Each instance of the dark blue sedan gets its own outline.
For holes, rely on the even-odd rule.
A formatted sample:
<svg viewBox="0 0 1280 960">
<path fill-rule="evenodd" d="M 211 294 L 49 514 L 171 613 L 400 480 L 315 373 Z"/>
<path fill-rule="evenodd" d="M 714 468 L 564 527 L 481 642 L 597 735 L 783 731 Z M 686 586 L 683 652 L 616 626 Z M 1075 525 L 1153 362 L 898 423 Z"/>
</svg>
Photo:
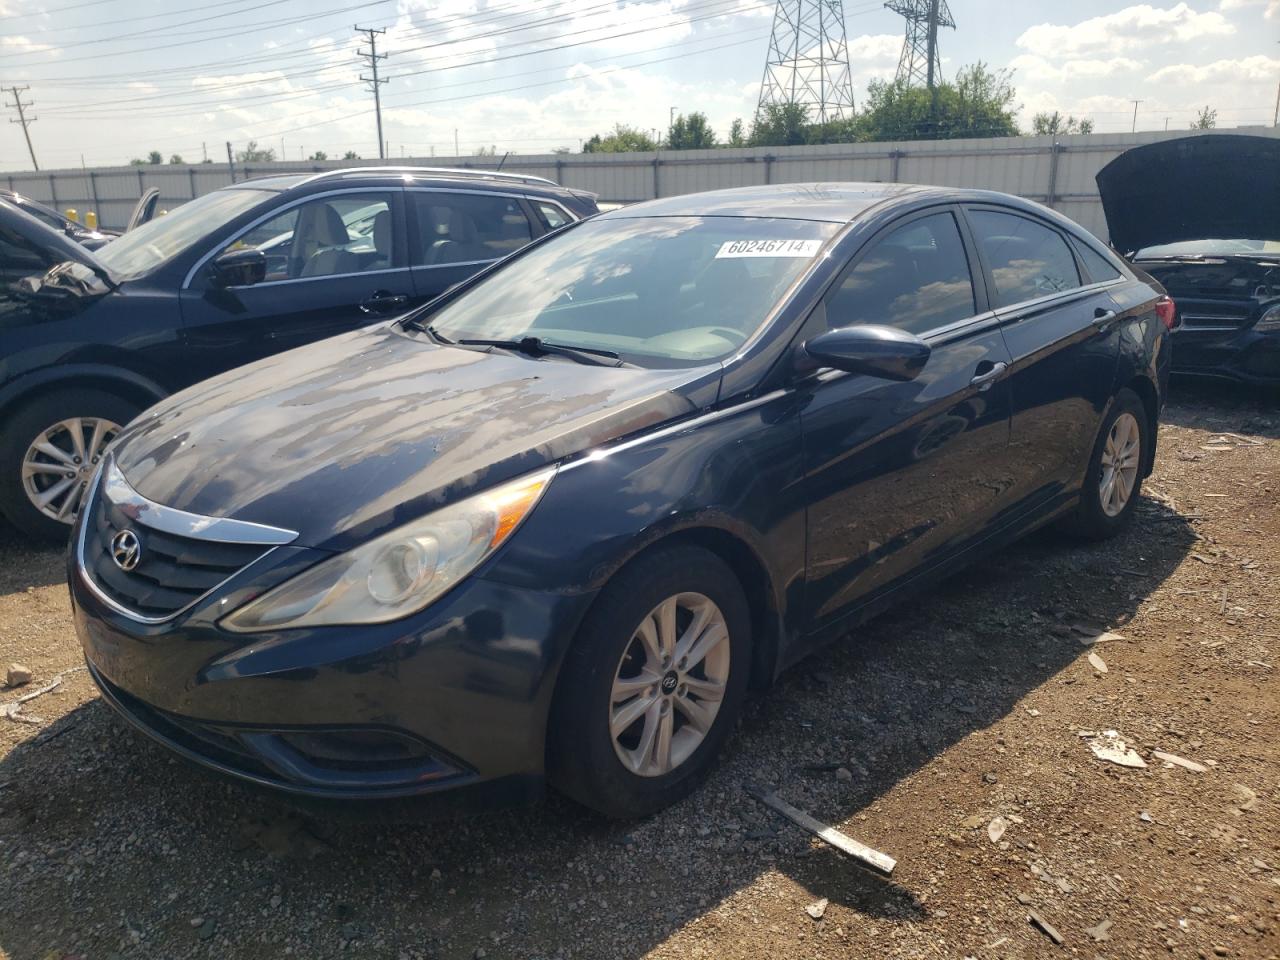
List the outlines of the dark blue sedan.
<svg viewBox="0 0 1280 960">
<path fill-rule="evenodd" d="M 202 766 L 300 796 L 369 799 L 452 792 L 469 800 L 534 797 L 546 782 L 597 811 L 622 817 L 649 814 L 692 790 L 730 734 L 748 690 L 765 688 L 796 659 L 970 560 L 1054 520 L 1078 537 L 1107 538 L 1126 528 L 1152 461 L 1168 369 L 1173 303 L 1074 223 L 1038 205 L 999 194 L 894 185 L 810 184 L 732 190 L 643 203 L 572 225 L 533 243 L 405 319 L 322 341 L 231 372 L 164 401 L 123 432 L 98 472 L 75 530 L 70 579 L 77 629 L 103 696 L 137 727 Z"/>
</svg>

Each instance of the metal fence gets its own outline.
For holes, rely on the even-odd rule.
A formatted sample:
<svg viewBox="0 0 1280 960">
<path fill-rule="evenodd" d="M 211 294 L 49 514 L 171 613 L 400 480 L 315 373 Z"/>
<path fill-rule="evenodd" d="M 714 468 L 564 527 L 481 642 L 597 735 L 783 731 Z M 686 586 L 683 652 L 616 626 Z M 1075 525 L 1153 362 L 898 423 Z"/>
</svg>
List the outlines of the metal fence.
<svg viewBox="0 0 1280 960">
<path fill-rule="evenodd" d="M 1105 239 L 1106 226 L 1093 179 L 1099 168 L 1132 146 L 1189 135 L 1174 131 L 1138 133 L 872 143 L 617 154 L 582 154 L 510 156 L 502 170 L 546 177 L 567 186 L 596 192 L 602 201 L 629 202 L 735 186 L 789 182 L 836 181 L 900 182 L 1000 190 L 1048 204 Z M 233 182 L 266 175 L 380 165 L 441 166 L 492 169 L 494 158 L 440 157 L 381 161 L 278 162 L 234 164 L 159 165 L 0 173 L 8 187 L 59 209 L 95 210 L 102 226 L 122 227 L 141 192 L 158 187 L 163 210 Z M 1276 127 L 1216 132 L 1280 136 Z"/>
</svg>

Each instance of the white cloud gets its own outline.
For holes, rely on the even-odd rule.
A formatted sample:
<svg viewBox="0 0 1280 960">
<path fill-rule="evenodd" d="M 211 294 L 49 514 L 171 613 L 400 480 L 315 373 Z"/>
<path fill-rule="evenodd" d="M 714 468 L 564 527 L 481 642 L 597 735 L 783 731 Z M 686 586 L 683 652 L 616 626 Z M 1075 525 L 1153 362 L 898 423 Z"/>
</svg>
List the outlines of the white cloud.
<svg viewBox="0 0 1280 960">
<path fill-rule="evenodd" d="M 1022 54 L 1010 61 L 1008 66 L 1016 70 L 1018 80 L 1026 80 L 1035 83 L 1067 84 L 1077 81 L 1104 78 L 1135 72 L 1144 66 L 1143 62 L 1132 58 L 1118 57 L 1107 59 L 1073 59 L 1057 64 L 1043 57 L 1031 54 Z"/>
<path fill-rule="evenodd" d="M 5 36 L 0 38 L 0 49 L 14 54 L 40 53 L 51 52 L 55 55 L 61 55 L 61 51 L 56 49 L 53 45 L 41 43 L 24 36 Z"/>
<path fill-rule="evenodd" d="M 1143 4 L 1127 7 L 1114 13 L 1088 19 L 1071 26 L 1045 23 L 1030 27 L 1017 38 L 1016 44 L 1034 54 L 1051 59 L 1076 58 L 1144 51 L 1155 45 L 1176 41 L 1183 42 L 1233 34 L 1236 28 L 1219 12 L 1196 12 L 1184 2 L 1169 8 L 1161 8 Z"/>
<path fill-rule="evenodd" d="M 1229 83 L 1233 84 L 1268 81 L 1280 75 L 1280 60 L 1261 55 L 1237 59 L 1224 59 L 1201 65 L 1183 63 L 1164 66 L 1146 78 L 1149 83 L 1190 85 L 1199 85 L 1217 83 Z"/>
<path fill-rule="evenodd" d="M 1223 11 L 1260 7 L 1264 8 L 1264 18 L 1269 19 L 1280 19 L 1280 0 L 1220 0 L 1219 9 Z"/>
</svg>

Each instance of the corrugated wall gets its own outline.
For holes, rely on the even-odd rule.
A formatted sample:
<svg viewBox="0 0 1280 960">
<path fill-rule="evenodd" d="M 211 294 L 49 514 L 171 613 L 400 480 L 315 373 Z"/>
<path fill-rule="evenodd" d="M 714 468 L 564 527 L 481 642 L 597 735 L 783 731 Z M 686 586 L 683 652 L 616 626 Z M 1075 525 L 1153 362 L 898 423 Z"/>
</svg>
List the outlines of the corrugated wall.
<svg viewBox="0 0 1280 960">
<path fill-rule="evenodd" d="M 565 185 L 598 193 L 602 201 L 629 202 L 742 185 L 821 181 L 884 181 L 993 189 L 1047 203 L 1105 239 L 1106 229 L 1094 182 L 1095 172 L 1116 156 L 1133 146 L 1189 135 L 1184 131 L 1039 137 L 678 151 L 632 154 L 581 154 L 508 157 L 502 169 L 549 178 Z M 0 174 L 0 184 L 61 209 L 96 210 L 103 226 L 122 227 L 138 197 L 150 186 L 160 189 L 162 208 L 169 208 L 232 182 L 226 162 L 186 166 L 152 165 Z M 235 167 L 235 180 L 291 172 L 313 172 L 356 166 L 378 166 L 380 161 L 270 162 Z M 437 158 L 396 161 L 398 165 L 493 168 L 492 158 Z M 1254 128 L 1212 132 L 1280 136 L 1275 128 Z"/>
</svg>

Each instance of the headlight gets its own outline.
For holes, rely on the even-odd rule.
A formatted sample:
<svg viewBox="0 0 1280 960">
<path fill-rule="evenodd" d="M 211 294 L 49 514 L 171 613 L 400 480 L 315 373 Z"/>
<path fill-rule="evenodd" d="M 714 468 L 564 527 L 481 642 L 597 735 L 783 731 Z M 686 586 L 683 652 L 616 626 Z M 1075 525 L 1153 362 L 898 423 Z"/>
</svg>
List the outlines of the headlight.
<svg viewBox="0 0 1280 960">
<path fill-rule="evenodd" d="M 439 510 L 312 567 L 225 617 L 220 624 L 231 631 L 250 632 L 331 625 L 380 623 L 405 617 L 426 607 L 463 579 L 504 543 L 538 502 L 554 475 L 553 468 L 502 485 Z"/>
<path fill-rule="evenodd" d="M 1265 311 L 1253 328 L 1255 332 L 1269 332 L 1280 331 L 1280 305 L 1276 305 Z"/>
</svg>

